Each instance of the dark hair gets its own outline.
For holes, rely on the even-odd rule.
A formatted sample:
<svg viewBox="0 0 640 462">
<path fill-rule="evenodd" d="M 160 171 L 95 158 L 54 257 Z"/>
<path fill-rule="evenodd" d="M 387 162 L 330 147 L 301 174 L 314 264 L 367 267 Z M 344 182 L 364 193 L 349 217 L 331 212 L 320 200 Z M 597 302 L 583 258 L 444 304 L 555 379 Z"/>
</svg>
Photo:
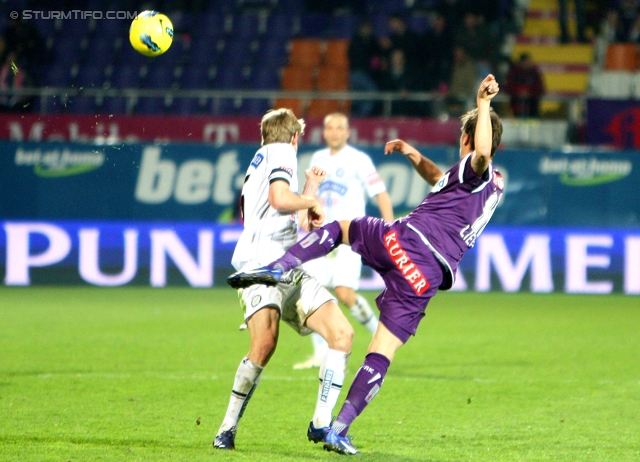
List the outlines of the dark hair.
<svg viewBox="0 0 640 462">
<path fill-rule="evenodd" d="M 478 112 L 477 108 L 469 111 L 460 117 L 462 124 L 462 133 L 470 136 L 471 149 L 475 151 L 475 134 L 477 122 Z M 503 125 L 497 113 L 490 107 L 490 115 L 492 130 L 492 138 L 491 157 L 493 158 L 500 144 L 503 131 Z"/>
</svg>

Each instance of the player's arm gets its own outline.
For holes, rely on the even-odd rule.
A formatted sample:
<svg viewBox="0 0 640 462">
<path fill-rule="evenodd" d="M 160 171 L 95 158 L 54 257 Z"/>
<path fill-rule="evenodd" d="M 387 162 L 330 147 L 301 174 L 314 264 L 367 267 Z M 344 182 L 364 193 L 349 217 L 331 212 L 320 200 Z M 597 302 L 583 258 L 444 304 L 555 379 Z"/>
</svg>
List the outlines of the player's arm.
<svg viewBox="0 0 640 462">
<path fill-rule="evenodd" d="M 493 75 L 489 74 L 480 84 L 477 95 L 477 105 L 478 113 L 474 140 L 475 150 L 471 159 L 471 165 L 476 174 L 481 176 L 486 170 L 491 160 L 492 138 L 492 128 L 490 116 L 490 105 L 491 101 L 499 91 L 499 87 L 498 83 Z"/>
<path fill-rule="evenodd" d="M 377 203 L 381 216 L 386 222 L 390 222 L 394 221 L 394 216 L 392 203 L 388 192 L 384 191 L 375 196 Z"/>
<path fill-rule="evenodd" d="M 323 224 L 325 215 L 319 203 L 317 207 L 306 208 L 298 212 L 299 222 L 302 229 L 306 231 L 309 231 L 321 226 Z M 316 166 L 314 166 L 305 171 L 305 182 L 302 193 L 302 196 L 309 197 L 316 197 L 317 193 L 318 187 L 324 180 L 326 177 L 326 172 L 322 169 Z"/>
<path fill-rule="evenodd" d="M 404 141 L 399 139 L 397 139 L 386 143 L 384 150 L 385 155 L 391 154 L 394 152 L 398 152 L 404 155 L 410 162 L 414 168 L 420 175 L 424 179 L 432 186 L 436 184 L 438 180 L 442 177 L 443 173 L 437 166 L 435 163 L 423 155 L 415 148 Z"/>
<path fill-rule="evenodd" d="M 319 207 L 319 203 L 316 197 L 312 196 L 299 195 L 293 192 L 289 188 L 289 182 L 279 179 L 271 182 L 269 189 L 269 204 L 279 212 L 285 214 L 316 207 Z"/>
</svg>

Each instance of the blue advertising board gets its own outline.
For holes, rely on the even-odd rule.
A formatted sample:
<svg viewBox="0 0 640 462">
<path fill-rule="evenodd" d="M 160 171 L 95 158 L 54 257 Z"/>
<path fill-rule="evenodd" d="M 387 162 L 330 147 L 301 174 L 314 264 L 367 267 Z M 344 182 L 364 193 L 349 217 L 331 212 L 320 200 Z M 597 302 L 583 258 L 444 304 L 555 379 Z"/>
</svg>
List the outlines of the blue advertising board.
<svg viewBox="0 0 640 462">
<path fill-rule="evenodd" d="M 49 284 L 79 284 L 101 286 L 147 285 L 154 287 L 181 285 L 205 288 L 225 284 L 225 279 L 234 270 L 230 265 L 231 257 L 242 228 L 238 225 L 220 225 L 198 222 L 35 221 L 7 220 L 0 222 L 0 273 L 6 286 L 23 286 Z M 640 230 L 582 229 L 560 229 L 494 226 L 490 224 L 461 262 L 454 291 L 528 291 L 538 293 L 559 292 L 600 294 L 619 293 L 640 296 Z M 383 281 L 369 270 L 361 282 L 361 288 L 380 289 Z"/>
<path fill-rule="evenodd" d="M 97 145 L 62 143 L 0 142 L 0 184 L 4 191 L 0 198 L 0 219 L 35 220 L 104 220 L 229 223 L 237 214 L 237 200 L 246 169 L 259 145 L 226 145 L 219 147 L 197 144 L 142 145 Z M 497 152 L 495 163 L 506 179 L 506 193 L 492 220 L 493 225 L 640 228 L 640 156 L 637 151 L 605 151 L 589 150 L 569 152 L 550 150 L 522 150 L 504 149 Z M 419 204 L 429 191 L 429 187 L 401 155 L 384 156 L 381 148 L 366 147 L 387 187 L 397 216 L 402 216 Z M 425 147 L 420 150 L 446 171 L 457 159 L 457 149 L 449 147 Z M 300 176 L 308 163 L 312 152 L 320 146 L 300 147 Z M 368 213 L 377 214 L 373 206 Z"/>
</svg>

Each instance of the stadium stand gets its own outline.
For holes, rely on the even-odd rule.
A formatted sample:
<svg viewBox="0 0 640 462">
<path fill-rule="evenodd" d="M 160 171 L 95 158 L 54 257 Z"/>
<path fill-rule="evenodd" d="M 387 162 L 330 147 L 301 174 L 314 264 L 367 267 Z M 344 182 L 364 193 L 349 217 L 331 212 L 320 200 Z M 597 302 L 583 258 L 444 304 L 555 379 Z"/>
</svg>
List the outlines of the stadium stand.
<svg viewBox="0 0 640 462">
<path fill-rule="evenodd" d="M 344 91 L 348 89 L 348 43 L 362 17 L 371 19 L 376 37 L 388 36 L 388 16 L 397 13 L 405 15 L 408 28 L 421 35 L 429 30 L 431 12 L 437 10 L 443 0 L 418 0 L 410 2 L 391 0 L 363 0 L 364 11 L 353 11 L 348 1 L 335 11 L 309 11 L 305 0 L 231 0 L 201 3 L 205 10 L 190 11 L 179 2 L 161 2 L 155 7 L 166 12 L 173 21 L 175 33 L 173 46 L 162 56 L 150 59 L 137 53 L 128 44 L 129 20 L 38 19 L 31 21 L 42 36 L 51 58 L 36 64 L 40 85 L 55 88 L 71 87 L 117 89 L 243 90 Z M 349 109 L 345 102 L 324 100 L 300 101 L 228 98 L 214 101 L 209 98 L 171 98 L 145 102 L 121 96 L 76 99 L 75 104 L 66 107 L 58 101 L 48 101 L 32 106 L 47 111 L 92 111 L 115 113 L 152 112 L 239 114 L 243 111 L 258 113 L 273 104 L 293 106 L 301 114 L 322 112 L 328 108 Z M 557 61 L 559 47 L 550 52 L 548 42 L 537 40 L 519 40 L 513 51 L 514 56 L 525 48 L 530 49 L 535 60 L 542 65 L 549 90 L 561 94 L 580 94 L 587 90 L 588 73 L 592 58 L 588 45 L 567 45 L 567 61 Z M 531 0 L 522 37 L 539 37 L 545 34 L 558 35 L 555 0 Z M 71 2 L 64 3 L 69 8 L 105 10 L 128 10 L 129 1 L 121 0 Z M 515 0 L 500 1 L 501 15 L 494 27 L 508 19 Z M 0 12 L 5 19 L 9 14 L 8 3 L 1 3 Z M 470 0 L 459 0 L 460 5 L 469 8 L 476 4 Z M 25 7 L 44 3 L 24 0 Z M 545 22 L 544 13 L 552 19 Z"/>
</svg>

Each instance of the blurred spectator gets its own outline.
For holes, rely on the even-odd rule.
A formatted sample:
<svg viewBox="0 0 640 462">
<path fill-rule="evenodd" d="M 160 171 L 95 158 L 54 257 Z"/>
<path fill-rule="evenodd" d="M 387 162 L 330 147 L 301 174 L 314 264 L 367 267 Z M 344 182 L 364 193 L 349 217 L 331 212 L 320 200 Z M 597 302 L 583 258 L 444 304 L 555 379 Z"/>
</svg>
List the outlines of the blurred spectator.
<svg viewBox="0 0 640 462">
<path fill-rule="evenodd" d="M 385 91 L 391 91 L 400 92 L 402 96 L 409 92 L 418 90 L 419 86 L 416 77 L 416 73 L 412 72 L 407 69 L 407 62 L 405 54 L 403 50 L 398 48 L 391 51 L 389 61 L 389 66 L 383 76 L 381 83 L 381 89 Z M 391 111 L 391 115 L 396 116 L 413 116 L 418 115 L 418 106 L 415 101 L 397 100 L 392 103 Z"/>
<path fill-rule="evenodd" d="M 477 15 L 471 12 L 467 12 L 464 16 L 463 25 L 456 30 L 455 37 L 455 44 L 464 48 L 476 65 L 476 76 L 485 76 L 492 72 L 492 68 L 491 61 L 493 57 L 495 47 L 491 39 L 491 35 L 484 23 L 484 19 L 482 15 Z"/>
<path fill-rule="evenodd" d="M 24 68 L 21 68 L 17 53 L 15 51 L 11 51 L 4 56 L 6 56 L 0 68 L 0 89 L 18 89 L 30 86 L 31 82 L 27 72 Z M 30 104 L 31 96 L 25 95 L 0 95 L 0 112 L 26 112 L 30 110 Z"/>
<path fill-rule="evenodd" d="M 445 17 L 438 13 L 434 13 L 432 20 L 432 25 L 423 37 L 423 43 L 422 47 L 424 55 L 423 59 L 426 61 L 425 78 L 425 90 L 432 90 L 439 89 L 449 81 L 451 69 L 452 37 L 447 27 Z"/>
<path fill-rule="evenodd" d="M 585 36 L 586 21 L 585 0 L 573 0 L 577 26 L 577 40 L 581 43 L 587 43 L 586 34 Z M 570 39 L 568 27 L 568 17 L 567 13 L 568 7 L 568 0 L 558 0 L 559 6 L 559 21 L 561 33 L 561 43 L 569 43 Z"/>
<path fill-rule="evenodd" d="M 607 44 L 611 43 L 624 42 L 627 38 L 627 32 L 621 19 L 619 10 L 614 9 L 610 9 L 606 14 L 601 26 L 600 37 L 605 40 Z"/>
<path fill-rule="evenodd" d="M 391 15 L 389 18 L 389 37 L 381 39 L 382 48 L 387 54 L 388 59 L 390 59 L 390 53 L 398 49 L 403 50 L 407 65 L 411 71 L 423 71 L 422 65 L 423 61 L 420 55 L 420 37 L 414 31 L 409 30 L 403 17 L 399 15 Z"/>
<path fill-rule="evenodd" d="M 510 103 L 512 112 L 515 117 L 539 117 L 539 102 L 545 90 L 541 74 L 538 68 L 531 58 L 530 53 L 522 53 L 518 62 L 513 64 L 510 69 L 506 79 L 505 90 L 511 96 Z"/>
<path fill-rule="evenodd" d="M 21 63 L 22 67 L 29 72 L 33 71 L 34 66 L 41 63 L 46 60 L 46 49 L 44 41 L 37 29 L 29 23 L 20 19 L 9 19 L 2 38 L 2 51 L 0 59 L 3 63 L 7 55 L 12 52 L 16 53 L 17 60 Z"/>
<path fill-rule="evenodd" d="M 620 0 L 617 9 L 623 32 L 623 41 L 630 41 L 630 34 L 637 19 L 640 13 L 639 0 Z"/>
<path fill-rule="evenodd" d="M 462 19 L 465 11 L 464 7 L 459 0 L 441 0 L 437 6 L 437 12 L 444 17 L 446 26 L 448 29 L 448 33 L 452 35 L 462 24 Z"/>
<path fill-rule="evenodd" d="M 453 116 L 458 116 L 466 112 L 467 103 L 472 100 L 476 94 L 477 88 L 477 84 L 476 64 L 466 51 L 464 47 L 458 45 L 453 48 L 453 65 L 450 84 L 447 93 L 447 111 Z"/>
<path fill-rule="evenodd" d="M 378 86 L 375 81 L 380 76 L 382 64 L 382 50 L 379 43 L 373 34 L 373 29 L 370 21 L 364 20 L 359 25 L 356 33 L 351 39 L 348 52 L 350 71 L 350 88 L 354 91 L 378 91 Z M 352 116 L 365 116 L 372 115 L 376 104 L 372 101 L 353 101 L 351 109 Z"/>
</svg>

